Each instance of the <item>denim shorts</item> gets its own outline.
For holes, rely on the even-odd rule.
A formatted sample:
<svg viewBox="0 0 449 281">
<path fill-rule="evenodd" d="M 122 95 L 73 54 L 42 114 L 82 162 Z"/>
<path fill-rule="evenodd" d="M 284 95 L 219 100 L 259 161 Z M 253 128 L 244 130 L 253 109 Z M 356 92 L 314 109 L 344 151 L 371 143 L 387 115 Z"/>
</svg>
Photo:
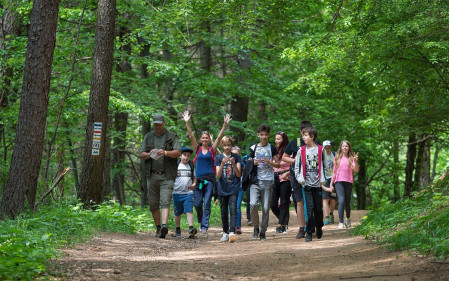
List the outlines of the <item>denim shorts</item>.
<svg viewBox="0 0 449 281">
<path fill-rule="evenodd" d="M 193 202 L 194 198 L 193 193 L 190 193 L 186 194 L 173 194 L 174 212 L 175 216 L 179 216 L 184 213 L 193 213 Z"/>
</svg>

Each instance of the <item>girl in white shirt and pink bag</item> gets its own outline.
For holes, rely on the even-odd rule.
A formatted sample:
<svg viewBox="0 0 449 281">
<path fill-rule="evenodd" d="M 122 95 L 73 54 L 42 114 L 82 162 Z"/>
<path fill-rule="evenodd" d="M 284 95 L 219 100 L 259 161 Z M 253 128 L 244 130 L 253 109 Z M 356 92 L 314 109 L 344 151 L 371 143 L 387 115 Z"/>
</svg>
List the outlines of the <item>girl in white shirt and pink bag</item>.
<svg viewBox="0 0 449 281">
<path fill-rule="evenodd" d="M 358 153 L 354 153 L 349 142 L 344 139 L 341 143 L 334 160 L 334 165 L 332 179 L 330 185 L 332 193 L 335 187 L 338 199 L 338 210 L 339 220 L 338 229 L 351 226 L 350 214 L 351 210 L 350 202 L 351 203 L 353 180 L 353 173 L 359 171 L 358 160 Z M 344 220 L 344 211 L 346 211 L 346 217 Z"/>
</svg>

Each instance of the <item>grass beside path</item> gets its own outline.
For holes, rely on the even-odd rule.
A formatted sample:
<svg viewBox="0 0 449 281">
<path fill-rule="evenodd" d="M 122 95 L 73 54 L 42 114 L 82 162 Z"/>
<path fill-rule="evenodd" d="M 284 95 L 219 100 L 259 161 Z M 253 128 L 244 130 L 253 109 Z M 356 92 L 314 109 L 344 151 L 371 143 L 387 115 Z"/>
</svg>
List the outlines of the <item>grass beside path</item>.
<svg viewBox="0 0 449 281">
<path fill-rule="evenodd" d="M 398 250 L 407 250 L 416 251 L 422 254 L 435 256 L 441 259 L 449 259 L 449 175 L 448 171 L 438 180 L 427 188 L 414 194 L 411 198 L 401 200 L 393 204 L 387 202 L 374 210 L 364 217 L 361 224 L 354 229 L 352 235 L 363 235 L 368 238 L 375 238 L 381 244 L 387 244 L 391 249 Z"/>
</svg>

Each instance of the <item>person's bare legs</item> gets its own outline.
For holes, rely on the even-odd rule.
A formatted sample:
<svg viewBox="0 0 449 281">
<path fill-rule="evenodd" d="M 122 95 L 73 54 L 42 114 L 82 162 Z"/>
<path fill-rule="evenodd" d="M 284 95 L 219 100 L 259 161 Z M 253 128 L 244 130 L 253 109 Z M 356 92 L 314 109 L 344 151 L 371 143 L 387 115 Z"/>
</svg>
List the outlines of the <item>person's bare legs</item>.
<svg viewBox="0 0 449 281">
<path fill-rule="evenodd" d="M 299 227 L 305 227 L 306 225 L 304 211 L 304 200 L 299 201 L 301 202 L 297 202 L 297 215 L 298 223 Z"/>
<path fill-rule="evenodd" d="M 162 224 L 167 224 L 169 215 L 169 208 L 162 208 L 161 216 Z"/>
<path fill-rule="evenodd" d="M 329 216 L 329 200 L 331 199 L 323 199 L 323 210 L 324 216 L 325 218 Z"/>
<path fill-rule="evenodd" d="M 188 225 L 191 226 L 193 226 L 194 216 L 193 218 L 193 213 L 186 213 Z"/>
<path fill-rule="evenodd" d="M 160 225 L 161 218 L 160 217 L 160 210 L 158 209 L 154 211 L 151 211 L 152 215 L 155 225 Z"/>
</svg>

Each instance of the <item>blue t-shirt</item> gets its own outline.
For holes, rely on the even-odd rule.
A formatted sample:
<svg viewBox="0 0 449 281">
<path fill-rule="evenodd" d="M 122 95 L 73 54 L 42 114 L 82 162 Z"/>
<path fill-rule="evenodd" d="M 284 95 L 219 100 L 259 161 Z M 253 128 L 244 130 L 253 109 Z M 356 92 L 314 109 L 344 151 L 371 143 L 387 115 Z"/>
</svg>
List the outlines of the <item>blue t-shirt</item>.
<svg viewBox="0 0 449 281">
<path fill-rule="evenodd" d="M 214 159 L 213 161 L 212 155 L 208 149 L 205 155 L 202 153 L 202 149 L 203 148 L 199 147 L 198 156 L 197 154 L 196 164 L 195 175 L 197 178 L 200 177 L 207 175 L 214 174 L 213 168 L 214 164 Z"/>
<path fill-rule="evenodd" d="M 229 161 L 224 165 L 221 177 L 219 178 L 218 191 L 218 196 L 228 196 L 234 194 L 238 194 L 240 187 L 240 178 L 235 175 L 234 169 L 230 161 Z M 225 157 L 224 154 L 219 154 L 216 158 L 215 162 L 217 167 L 220 166 L 223 159 Z M 231 157 L 234 157 L 236 164 L 241 162 L 241 157 L 237 154 L 231 153 Z"/>
</svg>

